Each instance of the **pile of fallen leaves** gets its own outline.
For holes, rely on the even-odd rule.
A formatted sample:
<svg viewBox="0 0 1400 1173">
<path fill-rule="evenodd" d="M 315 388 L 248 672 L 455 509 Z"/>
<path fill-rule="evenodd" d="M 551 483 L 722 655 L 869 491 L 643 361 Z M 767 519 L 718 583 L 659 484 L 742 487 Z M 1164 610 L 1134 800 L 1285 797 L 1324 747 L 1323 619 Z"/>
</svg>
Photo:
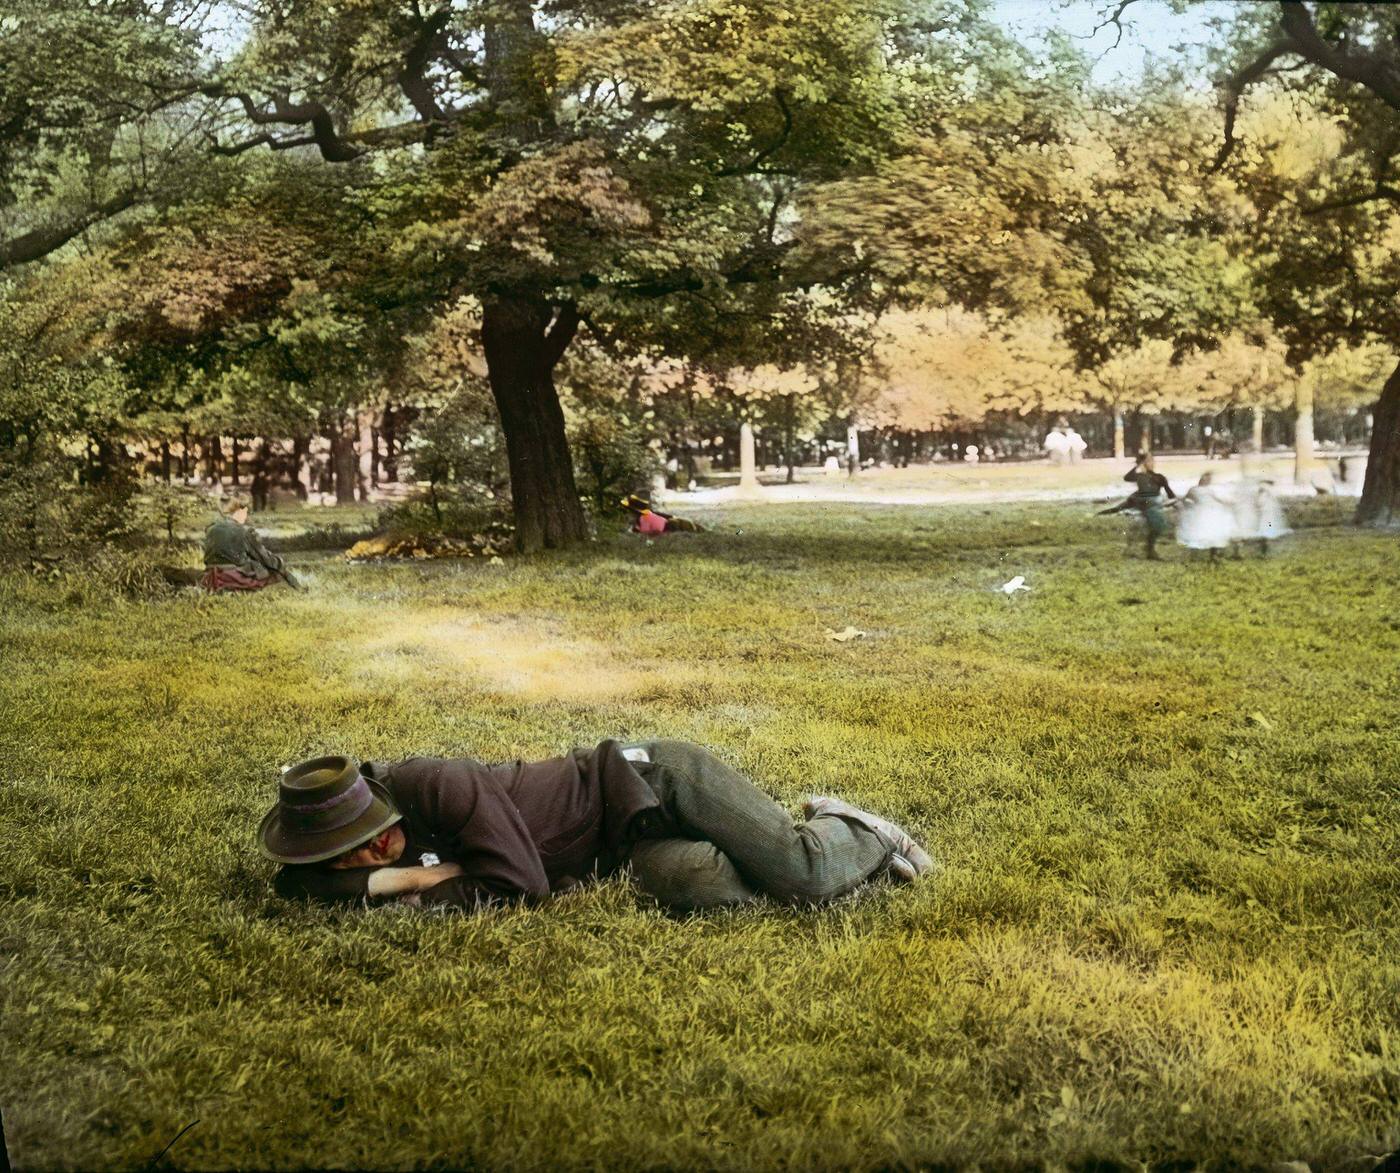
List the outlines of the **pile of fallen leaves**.
<svg viewBox="0 0 1400 1173">
<path fill-rule="evenodd" d="M 482 532 L 463 537 L 426 533 L 385 532 L 357 542 L 345 552 L 347 560 L 360 561 L 390 559 L 483 558 L 498 562 L 511 549 L 513 537 L 508 525 L 493 525 Z"/>
</svg>

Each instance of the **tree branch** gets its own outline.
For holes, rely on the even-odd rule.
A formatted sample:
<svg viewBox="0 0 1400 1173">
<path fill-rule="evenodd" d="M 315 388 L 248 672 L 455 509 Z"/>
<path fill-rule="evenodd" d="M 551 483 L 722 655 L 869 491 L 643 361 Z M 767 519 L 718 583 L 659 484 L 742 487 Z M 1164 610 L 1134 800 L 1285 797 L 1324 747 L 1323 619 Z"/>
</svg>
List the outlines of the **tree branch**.
<svg viewBox="0 0 1400 1173">
<path fill-rule="evenodd" d="M 435 123 L 442 121 L 443 114 L 432 88 L 426 77 L 426 69 L 438 46 L 439 41 L 451 15 L 451 9 L 442 9 L 424 22 L 406 47 L 402 65 L 395 75 L 395 81 L 424 122 Z"/>
<path fill-rule="evenodd" d="M 1226 84 L 1225 118 L 1223 142 L 1214 160 L 1208 169 L 1208 173 L 1218 172 L 1230 155 L 1235 144 L 1234 132 L 1239 102 L 1245 89 L 1265 73 L 1275 60 L 1288 53 L 1297 51 L 1291 40 L 1285 38 L 1274 43 L 1266 49 L 1252 62 L 1230 78 Z"/>
<path fill-rule="evenodd" d="M 1385 183 L 1377 183 L 1376 187 L 1371 191 L 1310 206 L 1300 205 L 1300 213 L 1305 216 L 1317 215 L 1335 210 L 1359 206 L 1380 199 L 1384 199 L 1400 203 L 1400 190 Z"/>
<path fill-rule="evenodd" d="M 1116 27 L 1117 33 L 1114 44 L 1108 48 L 1116 49 L 1121 42 L 1123 34 L 1122 17 L 1126 10 L 1136 0 L 1120 0 L 1114 12 L 1104 20 L 1095 26 L 1093 30 L 1085 39 L 1093 39 L 1101 31 L 1110 25 Z"/>
<path fill-rule="evenodd" d="M 105 201 L 90 208 L 77 218 L 60 225 L 37 229 L 8 240 L 0 241 L 0 269 L 41 259 L 75 238 L 96 222 L 115 215 L 135 205 L 140 197 L 140 188 L 132 187 Z"/>
<path fill-rule="evenodd" d="M 255 125 L 311 125 L 311 142 L 319 148 L 323 159 L 329 162 L 348 162 L 360 157 L 365 151 L 342 138 L 336 130 L 332 116 L 323 104 L 311 100 L 293 105 L 285 95 L 273 95 L 271 112 L 263 111 L 247 93 L 226 90 L 223 86 L 207 86 L 200 91 L 217 99 L 232 99 L 238 101 L 243 108 L 246 117 Z"/>
<path fill-rule="evenodd" d="M 278 139 L 268 131 L 247 140 L 229 146 L 221 145 L 213 134 L 209 135 L 210 147 L 214 154 L 227 157 L 236 156 L 264 144 L 274 151 L 286 150 L 301 146 L 316 145 L 315 136 L 306 136 L 290 139 Z"/>
<path fill-rule="evenodd" d="M 776 139 L 765 148 L 759 151 L 747 164 L 737 167 L 723 169 L 717 173 L 719 177 L 730 177 L 743 174 L 753 173 L 765 159 L 770 157 L 785 144 L 793 128 L 793 117 L 784 92 L 781 88 L 774 88 L 773 95 L 783 118 L 783 126 Z"/>
<path fill-rule="evenodd" d="M 1292 44 L 1295 52 L 1341 79 L 1360 83 L 1392 108 L 1400 111 L 1400 64 L 1379 54 L 1329 43 L 1322 38 L 1306 5 L 1299 0 L 1280 0 L 1280 22 Z"/>
</svg>

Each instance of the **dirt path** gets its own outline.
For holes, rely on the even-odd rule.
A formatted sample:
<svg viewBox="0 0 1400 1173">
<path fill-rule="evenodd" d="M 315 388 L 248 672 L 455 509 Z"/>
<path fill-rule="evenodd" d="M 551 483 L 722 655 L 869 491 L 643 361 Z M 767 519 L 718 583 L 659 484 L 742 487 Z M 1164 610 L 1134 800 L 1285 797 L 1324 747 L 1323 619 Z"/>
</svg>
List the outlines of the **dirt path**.
<svg viewBox="0 0 1400 1173">
<path fill-rule="evenodd" d="M 973 465 L 936 464 L 903 469 L 871 468 L 850 479 L 843 473 L 829 476 L 818 470 L 800 470 L 797 483 L 763 483 L 756 492 L 741 493 L 737 483 L 688 491 L 671 491 L 657 495 L 657 503 L 681 512 L 687 507 L 832 502 L 899 505 L 972 504 L 1025 501 L 1109 500 L 1127 495 L 1132 489 L 1121 478 L 1131 466 L 1128 460 L 1098 459 L 1056 468 L 1044 462 Z M 1273 454 L 1247 464 L 1238 459 L 1209 461 L 1200 456 L 1159 456 L 1156 467 L 1168 478 L 1177 494 L 1184 493 L 1208 469 L 1221 484 L 1254 475 L 1272 480 L 1277 494 L 1283 497 L 1311 497 L 1318 494 L 1314 483 L 1295 484 L 1292 454 Z M 1365 461 L 1362 455 L 1349 457 L 1346 483 L 1335 480 L 1335 459 L 1319 459 L 1319 478 L 1329 478 L 1337 496 L 1359 496 Z"/>
</svg>

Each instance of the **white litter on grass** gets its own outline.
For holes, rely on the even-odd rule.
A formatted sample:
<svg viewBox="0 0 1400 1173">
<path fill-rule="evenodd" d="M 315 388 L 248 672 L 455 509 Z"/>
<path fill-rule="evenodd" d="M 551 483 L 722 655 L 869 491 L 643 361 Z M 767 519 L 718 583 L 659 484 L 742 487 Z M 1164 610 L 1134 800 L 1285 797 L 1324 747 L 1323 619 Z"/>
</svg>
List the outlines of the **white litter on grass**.
<svg viewBox="0 0 1400 1173">
<path fill-rule="evenodd" d="M 1034 589 L 1025 584 L 1025 577 L 1022 575 L 1017 575 L 1002 585 L 999 589 L 1008 596 L 1012 595 L 1016 592 L 1022 590 L 1028 591 Z"/>
<path fill-rule="evenodd" d="M 856 638 L 864 637 L 867 633 L 848 625 L 842 631 L 838 632 L 830 628 L 826 628 L 826 634 L 829 639 L 839 642 L 847 642 Z"/>
</svg>

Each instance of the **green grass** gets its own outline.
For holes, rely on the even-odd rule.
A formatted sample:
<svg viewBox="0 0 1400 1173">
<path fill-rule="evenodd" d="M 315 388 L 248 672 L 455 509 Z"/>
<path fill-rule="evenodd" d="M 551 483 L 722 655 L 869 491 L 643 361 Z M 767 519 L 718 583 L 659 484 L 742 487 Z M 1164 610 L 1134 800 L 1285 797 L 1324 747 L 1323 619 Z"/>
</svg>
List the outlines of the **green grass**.
<svg viewBox="0 0 1400 1173">
<path fill-rule="evenodd" d="M 142 1168 L 191 1120 L 163 1162 L 180 1167 L 876 1169 L 918 1166 L 1245 1165 L 1300 1159 L 1327 1166 L 1400 1147 L 1400 604 L 1395 537 L 1318 524 L 1263 561 L 1148 564 L 1130 555 L 1117 519 L 1086 519 L 1087 506 L 994 508 L 778 507 L 708 514 L 713 531 L 654 542 L 611 534 L 581 554 L 519 561 L 361 566 L 305 555 L 306 593 L 112 603 L 13 578 L 0 583 L 7 625 L 0 688 L 0 998 L 4 1044 L 0 1107 L 18 1168 Z M 824 911 L 761 908 L 684 920 L 662 915 L 618 878 L 536 908 L 467 917 L 309 910 L 276 901 L 251 839 L 282 764 L 316 753 L 545 755 L 610 736 L 703 741 L 794 807 L 805 791 L 832 791 L 906 821 L 947 865 L 938 880 L 909 890 L 882 886 Z M 1008 600 L 993 588 L 1020 572 L 1035 590 Z M 869 635 L 840 645 L 823 633 L 850 623 Z"/>
</svg>

